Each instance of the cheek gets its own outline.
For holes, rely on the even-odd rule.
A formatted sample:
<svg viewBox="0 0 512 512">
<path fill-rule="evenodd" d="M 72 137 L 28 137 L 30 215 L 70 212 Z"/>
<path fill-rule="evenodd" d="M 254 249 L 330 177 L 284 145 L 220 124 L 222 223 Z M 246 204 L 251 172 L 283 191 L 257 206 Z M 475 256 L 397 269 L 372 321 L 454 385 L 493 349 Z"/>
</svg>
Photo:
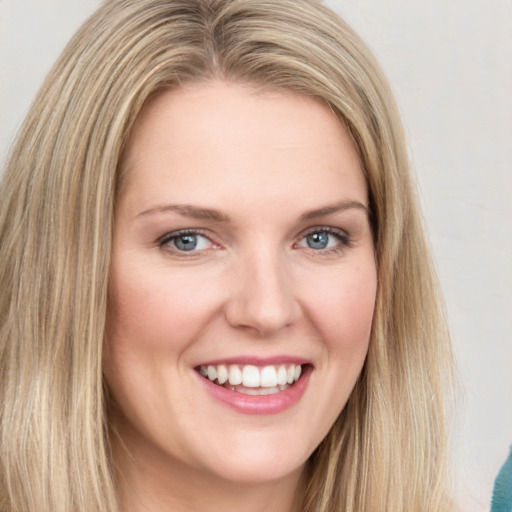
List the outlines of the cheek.
<svg viewBox="0 0 512 512">
<path fill-rule="evenodd" d="M 109 297 L 109 316 L 106 347 L 104 358 L 104 371 L 111 393 L 125 415 L 143 431 L 150 431 L 153 427 L 144 424 L 143 418 L 157 418 L 162 416 L 162 409 L 171 411 L 169 404 L 163 405 L 170 387 L 177 390 L 181 384 L 184 372 L 188 370 L 185 359 L 186 350 L 198 335 L 200 311 L 205 311 L 205 306 L 196 295 L 199 283 L 191 283 L 189 279 L 172 275 L 160 266 L 153 265 L 154 272 L 147 271 L 150 265 L 137 265 L 125 259 L 113 266 Z M 143 266 L 144 272 L 138 271 L 138 266 Z"/>
<path fill-rule="evenodd" d="M 136 352 L 146 357 L 158 352 L 160 344 L 164 345 L 174 320 L 168 315 L 172 307 L 159 290 L 152 289 L 148 282 L 140 285 L 132 280 L 128 283 L 125 281 L 112 284 L 109 307 L 109 327 L 108 346 L 112 354 L 118 354 L 127 351 Z"/>
<path fill-rule="evenodd" d="M 211 299 L 200 286 L 201 282 L 191 282 L 190 276 L 170 275 L 158 268 L 153 273 L 146 271 L 140 274 L 134 266 L 117 264 L 118 271 L 112 276 L 109 306 L 109 344 L 112 350 L 127 349 L 138 352 L 145 357 L 158 357 L 161 352 L 168 352 L 170 347 L 179 350 L 181 344 L 191 337 Z"/>
<path fill-rule="evenodd" d="M 309 420 L 318 424 L 321 436 L 325 436 L 345 406 L 361 372 L 367 354 L 372 324 L 377 285 L 375 266 L 372 259 L 367 265 L 347 265 L 343 268 L 333 269 L 329 276 L 322 277 L 309 295 L 309 315 L 314 325 L 323 349 L 318 365 L 318 373 L 312 375 L 312 382 L 317 385 L 313 399 L 315 406 Z M 312 439 L 317 442 L 319 437 Z"/>
<path fill-rule="evenodd" d="M 323 286 L 315 288 L 315 293 L 312 303 L 315 310 L 312 314 L 314 315 L 316 324 L 323 333 L 324 342 L 331 353 L 338 353 L 342 352 L 346 355 L 353 354 L 365 357 L 370 336 L 374 311 L 377 286 L 377 280 L 375 266 L 372 261 L 367 264 L 333 276 L 329 280 L 325 280 Z"/>
</svg>

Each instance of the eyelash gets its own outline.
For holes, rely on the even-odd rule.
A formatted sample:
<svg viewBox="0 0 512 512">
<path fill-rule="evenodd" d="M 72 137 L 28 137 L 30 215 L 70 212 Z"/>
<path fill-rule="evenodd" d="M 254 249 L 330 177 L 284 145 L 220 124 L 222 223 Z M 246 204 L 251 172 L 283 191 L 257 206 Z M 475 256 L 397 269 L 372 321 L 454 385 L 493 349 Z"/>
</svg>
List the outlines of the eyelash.
<svg viewBox="0 0 512 512">
<path fill-rule="evenodd" d="M 327 227 L 312 227 L 306 232 L 301 234 L 294 246 L 308 237 L 314 234 L 326 234 L 337 239 L 338 243 L 334 247 L 330 247 L 322 249 L 315 249 L 310 247 L 300 246 L 310 250 L 314 254 L 334 255 L 343 252 L 346 248 L 350 247 L 352 242 L 349 235 L 344 231 L 338 229 Z M 208 234 L 200 230 L 194 229 L 185 229 L 166 234 L 157 241 L 159 247 L 163 250 L 171 252 L 182 257 L 191 257 L 208 249 L 202 249 L 196 250 L 195 248 L 189 251 L 181 250 L 176 247 L 172 247 L 171 243 L 184 236 L 204 237 L 213 245 L 219 247 L 211 238 Z"/>
<path fill-rule="evenodd" d="M 162 249 L 173 253 L 183 257 L 191 257 L 204 250 L 195 250 L 187 251 L 181 250 L 176 247 L 172 247 L 171 243 L 176 240 L 187 235 L 197 237 L 202 237 L 206 239 L 213 245 L 218 245 L 212 241 L 210 236 L 204 232 L 200 230 L 194 229 L 185 229 L 166 234 L 158 240 L 158 246 Z"/>
<path fill-rule="evenodd" d="M 314 254 L 329 255 L 336 255 L 342 253 L 347 248 L 351 247 L 352 241 L 349 235 L 344 230 L 329 227 L 320 226 L 311 228 L 300 237 L 299 242 L 314 234 L 326 234 L 334 237 L 338 242 L 335 246 L 322 249 L 315 249 L 308 247 Z"/>
</svg>

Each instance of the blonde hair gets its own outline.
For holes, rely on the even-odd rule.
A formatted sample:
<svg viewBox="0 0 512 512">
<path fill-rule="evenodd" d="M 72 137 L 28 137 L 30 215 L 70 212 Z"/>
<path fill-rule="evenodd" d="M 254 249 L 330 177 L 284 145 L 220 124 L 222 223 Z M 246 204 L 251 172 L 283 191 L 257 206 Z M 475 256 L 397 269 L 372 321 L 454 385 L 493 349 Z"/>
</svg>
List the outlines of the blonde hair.
<svg viewBox="0 0 512 512">
<path fill-rule="evenodd" d="M 378 269 L 378 292 L 371 342 L 365 366 L 345 409 L 310 459 L 303 504 L 303 512 L 353 511 L 436 512 L 448 510 L 446 448 L 446 391 L 450 389 L 451 352 L 433 267 L 430 261 L 411 180 L 402 129 L 391 92 L 375 60 L 357 35 L 333 12 L 316 0 L 114 0 L 106 2 L 78 31 L 50 73 L 37 96 L 8 160 L 0 193 L 0 454 L 0 507 L 2 511 L 90 512 L 119 510 L 112 474 L 102 368 L 111 244 L 120 155 L 136 116 L 148 98 L 159 90 L 218 79 L 309 95 L 327 103 L 349 130 L 357 147 L 368 183 Z"/>
</svg>

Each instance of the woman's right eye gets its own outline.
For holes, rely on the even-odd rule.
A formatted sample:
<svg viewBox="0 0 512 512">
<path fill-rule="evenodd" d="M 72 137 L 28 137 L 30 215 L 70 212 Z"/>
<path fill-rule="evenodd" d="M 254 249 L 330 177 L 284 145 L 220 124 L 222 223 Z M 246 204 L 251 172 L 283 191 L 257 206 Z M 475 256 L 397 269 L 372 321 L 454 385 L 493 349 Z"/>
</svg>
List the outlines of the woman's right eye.
<svg viewBox="0 0 512 512">
<path fill-rule="evenodd" d="M 177 232 L 171 233 L 163 238 L 159 243 L 160 247 L 178 252 L 195 252 L 216 247 L 215 245 L 209 238 L 202 234 L 194 231 L 181 231 Z"/>
</svg>

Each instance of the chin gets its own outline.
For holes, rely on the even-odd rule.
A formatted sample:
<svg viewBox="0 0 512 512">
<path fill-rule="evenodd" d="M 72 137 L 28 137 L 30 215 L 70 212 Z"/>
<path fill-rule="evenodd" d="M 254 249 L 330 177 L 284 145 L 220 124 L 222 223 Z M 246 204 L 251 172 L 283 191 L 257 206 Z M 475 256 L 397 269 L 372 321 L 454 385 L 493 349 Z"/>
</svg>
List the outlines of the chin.
<svg viewBox="0 0 512 512">
<path fill-rule="evenodd" d="M 241 446 L 233 442 L 233 448 L 230 452 L 229 456 L 217 457 L 211 466 L 211 470 L 224 480 L 242 484 L 261 484 L 267 482 L 279 481 L 288 477 L 298 477 L 302 472 L 310 455 L 309 451 L 298 450 L 299 442 L 293 443 L 285 442 L 281 439 L 269 440 L 258 439 L 251 442 L 250 446 Z"/>
<path fill-rule="evenodd" d="M 287 464 L 277 460 L 278 456 L 277 453 L 273 459 L 261 461 L 245 461 L 232 464 L 230 467 L 220 468 L 216 468 L 217 473 L 223 480 L 241 485 L 259 485 L 267 483 L 269 484 L 290 478 L 300 477 L 305 467 L 305 462 L 295 462 Z"/>
</svg>

